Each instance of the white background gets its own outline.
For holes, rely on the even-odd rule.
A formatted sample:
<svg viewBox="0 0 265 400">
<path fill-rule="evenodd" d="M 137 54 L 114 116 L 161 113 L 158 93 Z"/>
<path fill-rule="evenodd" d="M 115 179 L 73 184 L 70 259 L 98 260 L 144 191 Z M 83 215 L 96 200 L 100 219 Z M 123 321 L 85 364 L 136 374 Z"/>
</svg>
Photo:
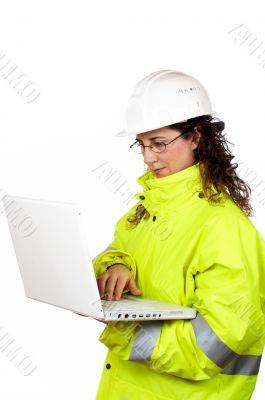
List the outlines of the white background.
<svg viewBox="0 0 265 400">
<path fill-rule="evenodd" d="M 124 127 L 125 104 L 136 82 L 151 72 L 161 69 L 175 69 L 194 75 L 204 84 L 212 100 L 216 115 L 226 123 L 227 139 L 235 144 L 232 150 L 244 176 L 248 171 L 248 180 L 252 185 L 255 214 L 253 221 L 264 236 L 265 208 L 264 134 L 265 68 L 262 64 L 264 45 L 251 55 L 252 50 L 265 39 L 265 28 L 261 1 L 235 2 L 144 0 L 124 1 L 119 0 L 77 1 L 48 0 L 44 1 L 15 1 L 1 2 L 0 17 L 0 55 L 5 54 L 19 70 L 33 82 L 41 95 L 30 104 L 4 77 L 0 77 L 0 187 L 8 194 L 67 201 L 78 201 L 87 214 L 90 250 L 93 256 L 105 248 L 112 238 L 114 223 L 134 202 L 127 204 L 111 183 L 104 184 L 97 171 L 103 163 L 126 183 L 128 191 L 140 191 L 134 180 L 143 172 L 143 161 L 127 149 L 132 139 L 115 138 L 115 133 Z M 4 399 L 94 399 L 107 349 L 97 340 L 105 325 L 88 318 L 83 318 L 71 312 L 27 299 L 24 292 L 6 221 L 2 212 L 0 218 L 0 327 L 29 355 L 38 368 L 29 376 L 25 376 L 0 351 L 0 397 Z M 261 400 L 265 384 L 265 364 L 263 360 L 253 400 Z M 244 44 L 242 39 L 248 29 L 255 44 Z M 242 37 L 235 34 L 242 23 Z"/>
</svg>

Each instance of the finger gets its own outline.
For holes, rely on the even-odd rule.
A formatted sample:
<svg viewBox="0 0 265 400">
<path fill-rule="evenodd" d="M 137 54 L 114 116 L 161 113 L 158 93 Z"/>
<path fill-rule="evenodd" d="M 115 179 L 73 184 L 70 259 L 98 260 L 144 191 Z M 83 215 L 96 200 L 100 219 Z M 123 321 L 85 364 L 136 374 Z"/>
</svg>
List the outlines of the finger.
<svg viewBox="0 0 265 400">
<path fill-rule="evenodd" d="M 115 288 L 115 300 L 120 300 L 121 296 L 125 286 L 126 286 L 126 279 L 122 278 L 123 277 L 118 277 Z"/>
<path fill-rule="evenodd" d="M 113 295 L 115 287 L 117 280 L 117 275 L 115 274 L 111 274 L 113 275 L 110 275 L 108 280 L 107 281 L 105 286 L 106 300 L 112 300 Z"/>
<path fill-rule="evenodd" d="M 108 277 L 108 276 L 104 274 L 103 276 L 97 279 L 97 282 L 100 295 L 101 298 L 104 298 L 106 288 L 105 290 L 105 288 Z"/>
<path fill-rule="evenodd" d="M 135 282 L 133 278 L 131 278 L 128 283 L 127 286 L 128 290 L 134 295 L 139 295 L 141 294 L 141 290 L 137 288 Z"/>
</svg>

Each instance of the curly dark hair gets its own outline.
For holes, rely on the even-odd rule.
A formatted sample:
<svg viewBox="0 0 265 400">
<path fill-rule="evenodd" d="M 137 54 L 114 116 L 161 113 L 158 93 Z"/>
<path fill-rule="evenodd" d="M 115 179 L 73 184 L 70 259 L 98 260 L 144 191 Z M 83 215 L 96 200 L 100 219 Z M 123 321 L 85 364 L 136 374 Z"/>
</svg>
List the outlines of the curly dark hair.
<svg viewBox="0 0 265 400">
<path fill-rule="evenodd" d="M 193 136 L 196 131 L 200 131 L 201 135 L 198 146 L 194 151 L 194 164 L 201 162 L 199 165 L 203 191 L 205 196 L 209 203 L 218 203 L 222 199 L 219 195 L 223 192 L 229 195 L 247 216 L 253 216 L 253 209 L 250 203 L 251 187 L 238 176 L 236 170 L 238 167 L 238 163 L 231 163 L 234 157 L 229 149 L 228 144 L 232 144 L 227 140 L 222 132 L 225 127 L 225 123 L 212 115 L 205 115 L 189 119 L 186 122 L 176 123 L 165 127 L 176 130 L 183 134 L 182 138 L 188 140 Z M 127 219 L 129 223 L 135 226 L 139 223 L 141 219 L 149 216 L 148 212 L 141 203 L 137 208 L 135 213 Z"/>
</svg>

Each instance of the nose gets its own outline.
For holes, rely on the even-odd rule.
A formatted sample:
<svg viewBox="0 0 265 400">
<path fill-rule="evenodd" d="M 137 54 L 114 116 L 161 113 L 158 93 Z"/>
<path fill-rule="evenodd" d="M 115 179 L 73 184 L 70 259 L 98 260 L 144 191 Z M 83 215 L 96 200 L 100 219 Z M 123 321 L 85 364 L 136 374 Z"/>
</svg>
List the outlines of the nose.
<svg viewBox="0 0 265 400">
<path fill-rule="evenodd" d="M 158 153 L 156 153 L 149 148 L 150 147 L 145 147 L 145 150 L 143 154 L 144 161 L 147 165 L 152 163 L 156 161 L 157 161 L 158 157 Z"/>
</svg>

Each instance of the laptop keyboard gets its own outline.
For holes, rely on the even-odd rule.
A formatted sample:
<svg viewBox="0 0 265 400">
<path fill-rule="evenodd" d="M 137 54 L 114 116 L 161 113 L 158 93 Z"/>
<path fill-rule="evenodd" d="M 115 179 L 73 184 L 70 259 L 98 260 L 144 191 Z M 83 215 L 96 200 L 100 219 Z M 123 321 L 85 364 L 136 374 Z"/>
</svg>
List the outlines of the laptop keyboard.
<svg viewBox="0 0 265 400">
<path fill-rule="evenodd" d="M 124 299 L 122 299 L 118 301 L 113 301 L 101 300 L 102 304 L 104 310 L 108 311 L 113 310 L 113 311 L 117 310 L 118 311 L 122 311 L 139 310 L 140 305 L 138 304 L 140 303 L 134 303 L 133 301 Z"/>
<path fill-rule="evenodd" d="M 156 300 L 142 299 L 132 300 L 126 299 L 122 299 L 118 301 L 113 301 L 101 300 L 103 308 L 106 311 L 139 311 L 143 308 L 146 310 L 159 310 L 170 309 L 170 304 L 168 303 L 164 303 Z M 172 306 L 174 306 L 173 303 Z"/>
</svg>

